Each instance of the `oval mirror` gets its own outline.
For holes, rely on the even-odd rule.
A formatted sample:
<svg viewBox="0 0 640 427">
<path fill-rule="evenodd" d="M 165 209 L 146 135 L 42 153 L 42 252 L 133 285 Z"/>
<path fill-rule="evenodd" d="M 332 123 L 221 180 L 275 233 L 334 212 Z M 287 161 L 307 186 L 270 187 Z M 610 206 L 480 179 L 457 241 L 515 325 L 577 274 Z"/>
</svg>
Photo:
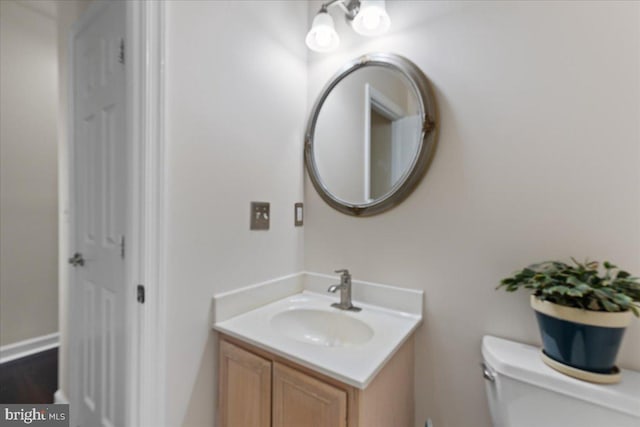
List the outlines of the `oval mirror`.
<svg viewBox="0 0 640 427">
<path fill-rule="evenodd" d="M 398 55 L 378 53 L 363 56 L 346 64 L 329 82 L 322 91 L 313 108 L 307 125 L 305 147 L 305 163 L 314 187 L 327 203 L 341 212 L 358 216 L 374 215 L 394 207 L 409 195 L 427 170 L 434 151 L 437 135 L 437 118 L 435 101 L 428 79 L 414 63 Z"/>
</svg>

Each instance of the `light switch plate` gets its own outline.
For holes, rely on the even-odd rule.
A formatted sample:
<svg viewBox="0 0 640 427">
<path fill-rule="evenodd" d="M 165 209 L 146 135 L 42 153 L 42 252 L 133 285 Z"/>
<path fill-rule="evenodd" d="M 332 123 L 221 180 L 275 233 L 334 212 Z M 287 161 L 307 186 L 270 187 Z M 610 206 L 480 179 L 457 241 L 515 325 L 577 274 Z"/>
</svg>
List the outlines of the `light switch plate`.
<svg viewBox="0 0 640 427">
<path fill-rule="evenodd" d="M 303 226 L 303 215 L 304 217 L 303 210 L 303 203 L 295 203 L 294 206 L 294 224 L 296 227 Z"/>
<path fill-rule="evenodd" d="M 270 223 L 270 204 L 267 202 L 251 202 L 250 215 L 250 230 L 268 230 Z"/>
</svg>

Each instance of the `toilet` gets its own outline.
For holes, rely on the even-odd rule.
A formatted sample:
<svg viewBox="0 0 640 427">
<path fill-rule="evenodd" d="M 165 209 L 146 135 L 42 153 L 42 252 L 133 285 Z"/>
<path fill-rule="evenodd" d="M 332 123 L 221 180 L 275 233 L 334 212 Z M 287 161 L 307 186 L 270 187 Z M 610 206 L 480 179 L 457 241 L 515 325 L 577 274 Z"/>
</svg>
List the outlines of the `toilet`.
<svg viewBox="0 0 640 427">
<path fill-rule="evenodd" d="M 622 382 L 612 385 L 600 385 L 575 379 L 557 372 L 542 362 L 539 348 L 491 336 L 484 336 L 482 342 L 483 370 L 489 406 L 494 427 L 640 427 L 640 372 L 622 369 Z"/>
</svg>

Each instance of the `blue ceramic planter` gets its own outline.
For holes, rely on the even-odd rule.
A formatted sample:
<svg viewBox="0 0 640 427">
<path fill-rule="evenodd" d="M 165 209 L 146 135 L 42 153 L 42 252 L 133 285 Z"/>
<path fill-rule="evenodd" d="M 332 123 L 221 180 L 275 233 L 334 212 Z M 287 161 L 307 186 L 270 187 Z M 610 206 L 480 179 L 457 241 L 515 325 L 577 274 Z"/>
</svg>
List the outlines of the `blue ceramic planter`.
<svg viewBox="0 0 640 427">
<path fill-rule="evenodd" d="M 598 312 L 562 306 L 545 301 L 538 300 L 535 296 L 531 296 L 531 305 L 535 311 L 541 334 L 545 354 L 550 358 L 564 365 L 582 370 L 599 374 L 610 374 L 614 370 L 617 354 L 623 338 L 626 328 L 631 320 L 632 315 L 629 311 L 616 313 Z"/>
<path fill-rule="evenodd" d="M 626 327 L 615 328 L 594 326 L 576 323 L 552 317 L 536 311 L 536 315 L 540 329 L 545 353 L 554 360 L 572 367 L 591 372 L 606 374 L 611 373 L 615 365 L 616 358 Z"/>
</svg>

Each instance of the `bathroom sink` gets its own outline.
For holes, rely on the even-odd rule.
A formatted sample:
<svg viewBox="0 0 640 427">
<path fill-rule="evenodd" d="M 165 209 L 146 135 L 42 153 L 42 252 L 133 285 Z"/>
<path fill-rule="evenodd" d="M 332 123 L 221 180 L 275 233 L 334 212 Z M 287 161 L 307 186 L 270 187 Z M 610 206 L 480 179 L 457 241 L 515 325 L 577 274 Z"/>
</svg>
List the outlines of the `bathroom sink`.
<svg viewBox="0 0 640 427">
<path fill-rule="evenodd" d="M 238 304 L 256 304 L 252 296 L 247 302 L 236 293 L 223 296 L 224 306 L 217 300 L 214 305 L 214 316 L 227 316 L 214 324 L 215 330 L 231 338 L 239 340 L 361 390 L 365 389 L 383 366 L 420 324 L 422 307 L 422 292 L 402 291 L 400 298 L 385 286 L 362 285 L 370 287 L 371 294 L 384 300 L 409 302 L 413 299 L 420 302 L 416 311 L 407 303 L 408 311 L 402 311 L 393 308 L 376 306 L 362 301 L 356 301 L 363 310 L 359 312 L 345 311 L 330 306 L 337 298 L 324 295 L 328 283 L 333 283 L 334 278 L 323 278 L 327 283 L 310 281 L 309 286 L 316 286 L 323 294 L 305 290 L 243 312 L 238 312 Z M 281 292 L 277 286 L 274 292 Z M 293 281 L 291 286 L 298 285 Z"/>
<path fill-rule="evenodd" d="M 374 335 L 373 329 L 364 322 L 353 317 L 334 311 L 314 309 L 291 309 L 277 314 L 272 317 L 270 322 L 272 327 L 278 332 L 288 337 L 302 342 L 329 347 L 345 347 L 361 345 L 369 341 Z"/>
</svg>

